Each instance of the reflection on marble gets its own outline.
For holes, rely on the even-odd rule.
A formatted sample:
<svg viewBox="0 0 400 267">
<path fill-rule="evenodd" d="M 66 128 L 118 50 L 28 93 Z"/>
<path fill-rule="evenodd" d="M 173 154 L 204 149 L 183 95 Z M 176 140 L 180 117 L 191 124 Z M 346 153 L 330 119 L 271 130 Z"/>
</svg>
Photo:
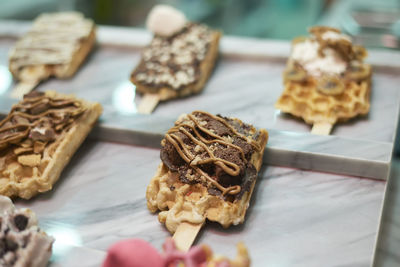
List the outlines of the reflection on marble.
<svg viewBox="0 0 400 267">
<path fill-rule="evenodd" d="M 243 240 L 248 247 L 254 266 L 340 266 L 366 266 L 371 263 L 385 183 L 381 181 L 284 168 L 264 166 L 261 171 L 247 215 L 245 224 L 225 229 L 214 223 L 207 223 L 196 243 L 208 243 L 216 253 L 234 256 L 236 252 L 234 244 Z M 158 221 L 157 216 L 147 210 L 145 198 L 145 189 L 159 162 L 159 150 L 155 149 L 101 142 L 86 141 L 72 159 L 52 191 L 39 196 L 29 201 L 16 200 L 17 207 L 30 207 L 37 213 L 41 227 L 48 231 L 55 229 L 67 229 L 66 235 L 72 231 L 76 238 L 61 240 L 67 247 L 64 255 L 58 254 L 52 258 L 52 266 L 99 266 L 106 250 L 112 243 L 125 238 L 142 238 L 150 242 L 159 249 L 169 233 Z"/>
<path fill-rule="evenodd" d="M 12 83 L 12 76 L 9 70 L 8 69 L 7 65 L 0 65 L 0 95 L 4 94 L 10 87 Z"/>
<path fill-rule="evenodd" d="M 137 106 L 135 102 L 136 87 L 129 81 L 125 81 L 120 84 L 114 91 L 112 97 L 112 103 L 113 107 L 117 110 L 117 112 L 122 114 L 124 115 L 128 115 L 137 113 Z"/>
</svg>

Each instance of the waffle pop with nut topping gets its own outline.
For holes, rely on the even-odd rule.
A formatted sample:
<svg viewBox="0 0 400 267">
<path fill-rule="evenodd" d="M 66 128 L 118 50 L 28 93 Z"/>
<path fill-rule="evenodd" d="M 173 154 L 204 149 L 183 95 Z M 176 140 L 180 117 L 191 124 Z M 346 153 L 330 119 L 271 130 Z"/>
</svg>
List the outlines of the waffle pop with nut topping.
<svg viewBox="0 0 400 267">
<path fill-rule="evenodd" d="M 0 122 L 0 194 L 11 197 L 17 196 L 28 199 L 40 192 L 51 190 L 53 185 L 58 179 L 61 172 L 90 131 L 100 115 L 102 111 L 100 104 L 87 102 L 83 100 L 49 91 L 45 93 L 34 91 L 25 96 L 18 104 L 14 105 L 6 118 Z"/>
<path fill-rule="evenodd" d="M 220 36 L 220 32 L 211 30 L 207 26 L 187 21 L 184 14 L 170 6 L 158 5 L 153 8 L 149 14 L 147 20 L 147 27 L 154 35 L 152 42 L 143 50 L 141 61 L 131 75 L 131 81 L 136 86 L 136 90 L 143 95 L 138 110 L 141 113 L 147 114 L 152 112 L 159 102 L 190 95 L 201 91 L 205 85 L 213 69 L 217 56 Z"/>
<path fill-rule="evenodd" d="M 41 230 L 38 226 L 38 222 L 35 214 L 30 209 L 16 209 L 10 199 L 4 196 L 0 196 L 0 266 L 9 267 L 13 266 L 18 267 L 28 266 L 31 267 L 43 267 L 47 266 L 48 261 L 52 253 L 52 246 L 54 239 Z"/>
<path fill-rule="evenodd" d="M 307 123 L 313 125 L 312 133 L 319 134 L 329 134 L 333 125 L 340 121 L 345 121 L 358 115 L 364 115 L 369 112 L 370 104 L 369 100 L 371 87 L 371 66 L 362 61 L 368 55 L 364 47 L 352 44 L 350 37 L 341 33 L 338 29 L 320 26 L 310 28 L 311 37 L 299 37 L 293 40 L 291 54 L 288 60 L 286 69 L 283 74 L 284 86 L 284 91 L 276 103 L 276 107 L 282 111 L 301 118 Z"/>
<path fill-rule="evenodd" d="M 86 57 L 91 50 L 95 42 L 95 26 L 93 21 L 85 18 L 81 13 L 75 12 L 62 12 L 58 13 L 46 13 L 41 15 L 34 21 L 31 29 L 21 38 L 17 42 L 10 52 L 9 61 L 9 68 L 14 77 L 20 82 L 13 91 L 12 96 L 20 98 L 34 88 L 40 82 L 47 79 L 51 76 L 59 78 L 69 78 L 75 73 Z"/>
<path fill-rule="evenodd" d="M 158 218 L 174 236 L 179 248 L 186 249 L 190 246 L 201 227 L 205 223 L 206 219 L 220 223 L 224 227 L 243 223 L 244 219 L 262 162 L 263 152 L 268 139 L 268 132 L 263 129 L 257 130 L 253 126 L 244 123 L 238 119 L 212 115 L 203 111 L 195 111 L 190 114 L 184 114 L 179 117 L 174 126 L 166 134 L 161 143 L 162 147 L 160 155 L 162 161 L 155 175 L 148 185 L 146 195 L 148 208 L 152 212 L 159 211 Z"/>
</svg>

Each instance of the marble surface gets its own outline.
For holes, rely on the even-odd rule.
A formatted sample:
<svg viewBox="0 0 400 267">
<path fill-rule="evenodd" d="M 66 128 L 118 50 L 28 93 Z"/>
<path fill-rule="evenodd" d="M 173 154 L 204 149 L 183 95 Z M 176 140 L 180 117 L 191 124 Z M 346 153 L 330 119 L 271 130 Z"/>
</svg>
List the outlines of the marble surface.
<svg viewBox="0 0 400 267">
<path fill-rule="evenodd" d="M 224 229 L 215 223 L 208 223 L 200 233 L 197 243 L 208 243 L 216 253 L 235 256 L 235 242 L 244 241 L 249 249 L 254 266 L 322 266 L 366 266 L 371 265 L 385 185 L 384 181 L 305 171 L 288 168 L 264 166 L 261 170 L 244 225 Z M 42 228 L 56 237 L 55 250 L 50 266 L 99 266 L 104 256 L 104 251 L 113 243 L 121 239 L 134 237 L 145 239 L 158 248 L 169 234 L 158 221 L 157 216 L 147 211 L 145 199 L 145 189 L 159 162 L 159 150 L 155 149 L 104 142 L 86 141 L 72 159 L 52 191 L 41 195 L 29 201 L 16 200 L 16 206 L 32 208 L 37 214 Z"/>
<path fill-rule="evenodd" d="M 400 158 L 398 157 L 393 159 L 391 171 L 391 177 L 387 185 L 387 190 L 385 196 L 385 200 L 381 224 L 380 225 L 380 232 L 375 255 L 374 266 L 385 267 L 395 267 L 400 266 L 400 255 L 399 251 L 400 245 Z"/>
</svg>

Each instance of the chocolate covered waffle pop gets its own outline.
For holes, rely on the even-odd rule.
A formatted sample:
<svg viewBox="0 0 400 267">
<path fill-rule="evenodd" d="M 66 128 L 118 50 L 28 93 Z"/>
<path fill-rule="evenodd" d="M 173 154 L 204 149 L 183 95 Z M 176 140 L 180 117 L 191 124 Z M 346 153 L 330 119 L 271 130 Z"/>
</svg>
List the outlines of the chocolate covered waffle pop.
<svg viewBox="0 0 400 267">
<path fill-rule="evenodd" d="M 158 215 L 159 221 L 164 224 L 169 231 L 174 234 L 174 238 L 179 248 L 185 250 L 189 248 L 201 227 L 205 223 L 206 219 L 220 223 L 224 227 L 243 223 L 250 200 L 262 162 L 263 153 L 268 137 L 267 131 L 263 129 L 257 130 L 253 126 L 244 123 L 238 119 L 212 115 L 203 111 L 195 111 L 190 114 L 184 114 L 179 117 L 174 126 L 166 134 L 162 142 L 162 147 L 160 155 L 162 162 L 147 188 L 146 197 L 149 210 L 153 212 L 160 211 Z"/>
<path fill-rule="evenodd" d="M 136 85 L 136 90 L 143 95 L 138 110 L 141 113 L 148 114 L 152 112 L 159 102 L 190 95 L 201 91 L 208 79 L 214 66 L 217 57 L 220 32 L 211 30 L 207 26 L 187 21 L 185 15 L 179 11 L 169 6 L 163 5 L 158 5 L 153 8 L 148 16 L 147 23 L 147 27 L 154 35 L 152 42 L 143 50 L 141 61 L 131 75 L 131 82 Z"/>
<path fill-rule="evenodd" d="M 276 103 L 276 107 L 282 111 L 301 118 L 307 123 L 313 125 L 312 133 L 319 134 L 329 134 L 333 125 L 340 121 L 345 121 L 359 115 L 364 115 L 369 112 L 370 104 L 369 100 L 371 87 L 371 66 L 362 61 L 368 55 L 364 47 L 352 44 L 350 37 L 341 33 L 338 29 L 320 26 L 310 28 L 311 37 L 300 37 L 293 40 L 291 53 L 283 75 L 284 83 L 284 91 Z"/>
</svg>

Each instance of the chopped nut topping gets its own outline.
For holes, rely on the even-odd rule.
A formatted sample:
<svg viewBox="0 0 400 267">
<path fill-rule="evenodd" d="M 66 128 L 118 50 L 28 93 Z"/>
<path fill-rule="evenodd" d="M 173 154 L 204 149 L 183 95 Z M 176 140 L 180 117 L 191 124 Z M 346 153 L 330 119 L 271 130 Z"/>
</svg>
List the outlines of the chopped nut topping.
<svg viewBox="0 0 400 267">
<path fill-rule="evenodd" d="M 212 33 L 208 28 L 202 25 L 192 24 L 188 24 L 180 33 L 168 38 L 159 36 L 155 36 L 150 45 L 144 51 L 142 55 L 143 59 L 137 70 L 133 74 L 138 82 L 142 83 L 149 86 L 167 86 L 177 90 L 198 80 L 200 69 L 199 64 L 205 57 L 209 45 L 211 41 Z"/>
<path fill-rule="evenodd" d="M 44 149 L 47 143 L 48 142 L 36 141 L 35 141 L 33 149 L 34 153 L 41 153 Z"/>
<path fill-rule="evenodd" d="M 22 155 L 18 157 L 18 162 L 23 165 L 25 166 L 34 167 L 39 165 L 41 161 L 41 155 L 39 154 L 31 154 L 29 155 Z"/>
<path fill-rule="evenodd" d="M 14 150 L 14 154 L 19 155 L 26 152 L 30 152 L 34 149 L 31 147 L 19 147 L 15 149 Z"/>
<path fill-rule="evenodd" d="M 51 141 L 55 139 L 55 131 L 51 128 L 42 128 L 36 127 L 30 131 L 30 138 L 34 141 Z"/>
<path fill-rule="evenodd" d="M 21 144 L 20 143 L 21 147 L 31 147 L 33 143 L 31 139 L 25 139 Z"/>
</svg>

